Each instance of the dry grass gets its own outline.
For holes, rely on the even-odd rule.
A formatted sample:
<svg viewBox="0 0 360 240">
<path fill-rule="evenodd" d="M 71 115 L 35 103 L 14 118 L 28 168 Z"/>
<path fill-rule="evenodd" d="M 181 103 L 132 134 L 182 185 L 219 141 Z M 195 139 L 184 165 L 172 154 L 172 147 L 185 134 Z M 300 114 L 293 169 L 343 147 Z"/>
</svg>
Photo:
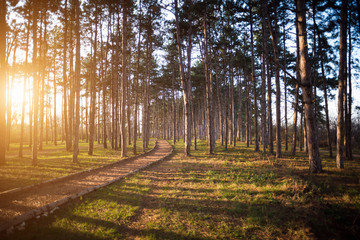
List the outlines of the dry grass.
<svg viewBox="0 0 360 240">
<path fill-rule="evenodd" d="M 324 173 L 315 175 L 308 174 L 307 160 L 304 153 L 300 153 L 297 157 L 293 158 L 286 153 L 281 161 L 275 161 L 273 157 L 262 153 L 254 153 L 252 148 L 247 148 L 243 145 L 229 148 L 228 152 L 218 145 L 214 156 L 206 155 L 206 145 L 200 141 L 198 151 L 192 151 L 192 157 L 184 158 L 182 154 L 183 144 L 177 142 L 175 153 L 167 160 L 130 178 L 93 193 L 64 207 L 53 215 L 39 220 L 33 221 L 27 229 L 10 236 L 11 239 L 181 239 L 360 239 L 360 190 L 359 185 L 360 167 L 359 160 L 345 163 L 345 170 L 336 170 L 333 159 L 328 159 L 323 156 Z"/>
<path fill-rule="evenodd" d="M 29 185 L 51 179 L 71 174 L 77 172 L 97 167 L 117 161 L 121 159 L 121 155 L 120 151 L 112 150 L 110 143 L 108 149 L 104 149 L 102 144 L 98 144 L 94 141 L 94 153 L 92 157 L 87 154 L 88 144 L 84 142 L 80 142 L 79 164 L 72 163 L 72 152 L 65 151 L 65 143 L 60 143 L 56 146 L 52 144 L 46 145 L 44 144 L 42 151 L 39 151 L 38 158 L 38 162 L 37 166 L 32 166 L 32 153 L 30 148 L 24 148 L 23 156 L 22 158 L 18 157 L 18 145 L 11 145 L 11 151 L 7 152 L 6 159 L 6 164 L 0 167 L 0 192 L 15 188 Z M 133 156 L 132 146 L 128 146 L 128 155 Z M 155 145 L 153 140 L 150 145 L 150 149 Z M 138 147 L 138 153 L 141 153 L 140 147 Z M 138 142 L 138 146 L 142 145 L 142 142 Z"/>
</svg>

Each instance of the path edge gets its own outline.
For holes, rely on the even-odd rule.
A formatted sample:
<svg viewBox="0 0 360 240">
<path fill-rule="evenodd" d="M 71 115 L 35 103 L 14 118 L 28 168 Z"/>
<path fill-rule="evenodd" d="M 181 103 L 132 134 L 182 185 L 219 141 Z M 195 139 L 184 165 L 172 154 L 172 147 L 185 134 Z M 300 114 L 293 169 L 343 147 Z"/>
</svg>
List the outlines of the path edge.
<svg viewBox="0 0 360 240">
<path fill-rule="evenodd" d="M 0 197 L 4 195 L 16 193 L 20 191 L 25 191 L 32 188 L 60 181 L 64 180 L 68 178 L 71 178 L 75 176 L 80 175 L 84 173 L 88 173 L 94 171 L 100 170 L 106 167 L 109 167 L 124 161 L 130 161 L 134 159 L 135 158 L 145 156 L 150 153 L 154 151 L 156 149 L 158 140 L 156 140 L 153 148 L 146 152 L 141 154 L 119 160 L 115 162 L 103 165 L 103 166 L 92 168 L 78 172 L 73 173 L 68 175 L 66 175 L 56 178 L 54 178 L 37 183 L 30 185 L 22 187 L 20 187 L 0 192 Z M 1 228 L 0 231 L 1 233 Z"/>
<path fill-rule="evenodd" d="M 170 152 L 164 156 L 157 160 L 145 165 L 138 168 L 124 175 L 112 180 L 100 185 L 95 186 L 84 190 L 72 195 L 58 200 L 27 212 L 14 218 L 10 221 L 1 225 L 0 226 L 0 234 L 8 234 L 12 233 L 16 226 L 43 214 L 50 214 L 54 212 L 58 207 L 72 200 L 74 200 L 94 191 L 98 189 L 109 185 L 115 182 L 126 178 L 133 175 L 138 172 L 164 160 L 173 153 L 174 148 L 171 144 L 167 142 L 171 148 Z M 135 156 L 133 157 L 143 156 L 155 150 L 157 146 L 157 140 L 155 146 L 149 151 L 143 154 Z M 111 164 L 100 167 L 101 168 L 115 164 L 113 163 Z M 125 160 L 124 159 L 119 161 L 115 162 L 116 163 Z M 89 172 L 87 170 L 82 172 Z M 125 159 L 128 160 L 131 158 Z"/>
</svg>

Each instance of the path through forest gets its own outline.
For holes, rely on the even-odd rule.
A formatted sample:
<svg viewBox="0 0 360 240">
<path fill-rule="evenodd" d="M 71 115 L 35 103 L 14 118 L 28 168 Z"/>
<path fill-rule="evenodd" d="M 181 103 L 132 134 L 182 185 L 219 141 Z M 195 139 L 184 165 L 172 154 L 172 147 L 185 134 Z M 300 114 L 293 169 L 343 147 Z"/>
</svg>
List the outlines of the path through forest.
<svg viewBox="0 0 360 240">
<path fill-rule="evenodd" d="M 162 159 L 170 153 L 172 148 L 166 141 L 162 140 L 157 142 L 154 150 L 146 154 L 134 158 L 126 159 L 110 165 L 64 178 L 59 181 L 52 182 L 47 184 L 43 184 L 12 193 L 0 194 L 0 232 L 39 214 L 40 213 L 48 211 L 60 204 L 65 202 L 70 199 L 81 195 L 84 193 L 89 192 L 96 187 L 107 185 L 107 183 L 115 181 L 140 168 L 148 165 Z"/>
</svg>

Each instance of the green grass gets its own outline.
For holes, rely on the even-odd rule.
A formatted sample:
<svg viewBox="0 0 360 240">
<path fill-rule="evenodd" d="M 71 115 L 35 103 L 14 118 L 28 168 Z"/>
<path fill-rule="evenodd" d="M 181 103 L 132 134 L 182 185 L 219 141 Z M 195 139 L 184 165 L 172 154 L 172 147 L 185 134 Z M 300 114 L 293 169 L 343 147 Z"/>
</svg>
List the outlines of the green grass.
<svg viewBox="0 0 360 240">
<path fill-rule="evenodd" d="M 18 144 L 12 144 L 10 150 L 6 155 L 6 164 L 0 167 L 0 192 L 15 188 L 29 185 L 51 179 L 71 174 L 77 172 L 102 166 L 117 161 L 121 159 L 121 152 L 111 149 L 111 144 L 108 144 L 108 148 L 104 149 L 102 144 L 98 144 L 94 141 L 94 154 L 90 157 L 87 152 L 89 143 L 81 142 L 79 144 L 80 149 L 79 156 L 79 163 L 77 164 L 72 163 L 72 152 L 65 151 L 65 143 L 60 143 L 56 146 L 52 144 L 46 145 L 44 142 L 43 150 L 38 152 L 38 163 L 36 166 L 32 166 L 32 153 L 30 148 L 24 148 L 23 156 L 22 158 L 18 157 Z M 142 147 L 141 139 L 137 144 L 138 153 L 141 153 Z M 128 156 L 133 156 L 132 146 L 128 146 Z M 149 150 L 154 146 L 154 141 L 150 141 Z"/>
<path fill-rule="evenodd" d="M 285 152 L 282 160 L 276 160 L 271 156 L 261 153 L 254 153 L 253 148 L 247 148 L 242 144 L 235 147 L 230 146 L 228 151 L 217 145 L 216 154 L 211 156 L 207 154 L 207 145 L 203 142 L 198 142 L 198 151 L 192 151 L 192 157 L 183 158 L 183 143 L 176 143 L 174 154 L 167 160 L 123 181 L 118 182 L 66 205 L 52 215 L 30 222 L 25 230 L 8 236 L 8 239 L 218 239 L 355 239 L 360 237 L 360 191 L 359 187 L 360 165 L 359 161 L 346 161 L 344 170 L 335 169 L 335 159 L 323 158 L 324 173 L 315 175 L 308 174 L 308 160 L 303 152 L 294 157 Z"/>
</svg>

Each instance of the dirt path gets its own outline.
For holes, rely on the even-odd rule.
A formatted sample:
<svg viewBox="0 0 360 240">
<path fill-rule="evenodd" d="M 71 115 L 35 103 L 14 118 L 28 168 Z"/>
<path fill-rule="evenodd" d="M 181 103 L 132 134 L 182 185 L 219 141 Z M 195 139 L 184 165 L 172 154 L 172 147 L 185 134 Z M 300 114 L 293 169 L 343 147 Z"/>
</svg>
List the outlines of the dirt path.
<svg viewBox="0 0 360 240">
<path fill-rule="evenodd" d="M 162 158 L 171 152 L 171 146 L 165 141 L 158 141 L 154 150 L 150 153 L 127 160 L 119 161 L 118 163 L 114 164 L 77 175 L 54 182 L 37 186 L 13 193 L 0 195 L 0 229 L 2 225 L 4 228 L 10 226 L 9 223 L 14 222 L 14 218 L 19 218 L 24 215 L 39 208 L 57 201 L 61 201 L 76 194 L 83 192 L 88 192 L 96 186 L 104 185 L 138 169 Z M 35 213 L 31 213 L 31 215 L 36 215 Z"/>
</svg>

